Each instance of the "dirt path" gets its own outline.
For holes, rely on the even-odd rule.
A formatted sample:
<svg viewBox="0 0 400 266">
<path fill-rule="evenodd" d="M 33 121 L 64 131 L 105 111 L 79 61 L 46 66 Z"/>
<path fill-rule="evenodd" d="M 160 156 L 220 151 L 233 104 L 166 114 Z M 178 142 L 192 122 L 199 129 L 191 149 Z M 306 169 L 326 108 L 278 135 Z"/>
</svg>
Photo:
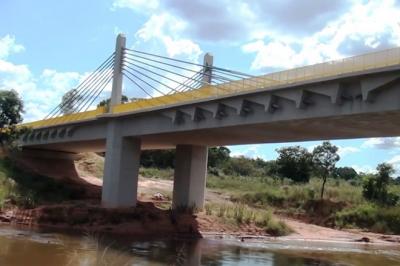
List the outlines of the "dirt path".
<svg viewBox="0 0 400 266">
<path fill-rule="evenodd" d="M 339 230 L 306 223 L 292 219 L 284 217 L 278 217 L 282 220 L 295 232 L 288 236 L 282 237 L 283 239 L 292 240 L 318 241 L 331 242 L 364 242 L 380 244 L 400 243 L 400 236 L 396 235 L 386 235 L 368 232 L 363 232 L 360 230 Z"/>
</svg>

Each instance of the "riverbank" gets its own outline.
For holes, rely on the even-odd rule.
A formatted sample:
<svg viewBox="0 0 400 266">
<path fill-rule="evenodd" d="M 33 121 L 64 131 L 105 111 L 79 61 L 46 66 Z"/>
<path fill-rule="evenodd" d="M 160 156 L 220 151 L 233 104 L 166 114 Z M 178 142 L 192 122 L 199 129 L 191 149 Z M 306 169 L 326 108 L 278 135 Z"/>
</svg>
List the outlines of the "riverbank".
<svg viewBox="0 0 400 266">
<path fill-rule="evenodd" d="M 102 233 L 135 236 L 140 238 L 169 237 L 185 237 L 219 239 L 235 239 L 246 242 L 251 241 L 287 241 L 301 245 L 302 240 L 308 242 L 353 244 L 358 243 L 382 245 L 400 245 L 400 236 L 373 233 L 355 229 L 349 230 L 339 230 L 306 223 L 292 218 L 274 214 L 273 218 L 284 223 L 292 230 L 287 236 L 274 236 L 266 232 L 264 228 L 259 227 L 252 223 L 242 223 L 228 222 L 224 219 L 215 215 L 210 215 L 203 211 L 195 215 L 184 213 L 172 213 L 169 209 L 170 204 L 168 193 L 172 188 L 172 181 L 147 178 L 139 178 L 139 202 L 137 208 L 119 209 L 110 210 L 101 207 L 98 200 L 77 200 L 60 204 L 51 204 L 32 209 L 20 209 L 10 206 L 0 213 L 0 221 L 4 224 L 11 224 L 34 228 L 42 228 L 80 232 Z M 225 204 L 233 204 L 222 194 L 208 190 L 206 197 L 206 202 L 217 202 Z M 162 196 L 162 198 L 154 199 L 155 195 Z M 99 186 L 99 180 L 93 179 Z"/>
<path fill-rule="evenodd" d="M 100 157 L 93 156 L 77 163 L 81 178 L 80 180 L 72 180 L 64 177 L 55 183 L 47 178 L 28 175 L 22 178 L 24 174 L 20 173 L 12 176 L 19 176 L 15 182 L 20 182 L 12 194 L 27 195 L 23 200 L 11 195 L 3 205 L 0 215 L 0 221 L 7 224 L 15 224 L 38 228 L 50 228 L 62 230 L 71 230 L 79 232 L 91 232 L 135 235 L 139 237 L 187 237 L 234 238 L 245 241 L 261 239 L 279 239 L 285 241 L 304 241 L 346 243 L 362 243 L 387 245 L 400 243 L 400 237 L 396 235 L 389 235 L 366 232 L 359 229 L 348 229 L 342 230 L 311 224 L 302 217 L 291 216 L 277 208 L 265 208 L 258 206 L 246 205 L 235 200 L 236 195 L 234 188 L 228 191 L 215 188 L 207 188 L 205 210 L 194 215 L 186 213 L 174 212 L 170 210 L 173 183 L 166 174 L 164 179 L 144 177 L 139 177 L 138 196 L 139 203 L 137 208 L 119 209 L 112 210 L 101 208 L 100 203 L 100 196 L 102 180 L 93 175 L 99 173 L 97 160 L 101 160 Z M 49 183 L 51 188 L 56 188 L 56 193 L 49 194 Z M 2 182 L 2 185 L 15 186 L 10 182 Z M 7 167 L 2 163 L 3 172 L 7 174 Z M 33 182 L 35 187 L 28 190 L 24 185 L 31 186 Z M 61 192 L 65 193 L 62 197 L 58 197 Z M 217 186 L 214 176 L 213 185 Z M 30 197 L 33 190 L 36 194 Z"/>
</svg>

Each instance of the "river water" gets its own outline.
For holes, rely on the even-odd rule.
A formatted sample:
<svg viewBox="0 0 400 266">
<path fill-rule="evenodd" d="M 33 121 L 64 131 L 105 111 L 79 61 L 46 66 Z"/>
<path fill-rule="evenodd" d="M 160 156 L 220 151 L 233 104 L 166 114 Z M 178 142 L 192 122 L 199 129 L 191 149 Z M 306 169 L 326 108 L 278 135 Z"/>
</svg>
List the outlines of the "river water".
<svg viewBox="0 0 400 266">
<path fill-rule="evenodd" d="M 66 234 L 31 231 L 0 226 L 0 265 L 11 266 L 54 266 L 71 265 L 75 266 L 106 265 L 240 265 L 269 265 L 280 266 L 293 265 L 297 266 L 314 265 L 324 266 L 339 265 L 388 266 L 400 266 L 400 246 L 379 246 L 360 244 L 340 244 L 297 241 L 275 241 L 243 242 L 236 240 L 222 240 L 202 239 L 197 241 L 181 240 L 149 241 L 137 241 L 107 237 L 90 234 L 81 236 Z"/>
</svg>

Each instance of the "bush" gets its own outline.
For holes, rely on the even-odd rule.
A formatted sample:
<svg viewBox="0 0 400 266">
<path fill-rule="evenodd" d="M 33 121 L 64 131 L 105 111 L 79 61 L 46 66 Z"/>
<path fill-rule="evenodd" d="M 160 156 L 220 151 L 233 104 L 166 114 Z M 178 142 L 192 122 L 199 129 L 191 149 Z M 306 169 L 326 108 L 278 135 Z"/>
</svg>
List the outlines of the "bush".
<svg viewBox="0 0 400 266">
<path fill-rule="evenodd" d="M 390 206 L 396 205 L 399 200 L 399 196 L 394 193 L 388 192 L 388 186 L 391 179 L 390 176 L 394 171 L 393 167 L 388 164 L 381 164 L 377 166 L 378 174 L 367 177 L 364 181 L 363 188 L 363 195 L 365 199 L 382 204 Z"/>
<path fill-rule="evenodd" d="M 263 174 L 263 169 L 259 168 L 257 168 L 252 160 L 242 156 L 240 157 L 234 157 L 229 160 L 223 170 L 224 174 L 229 175 L 250 176 L 262 176 Z"/>
<path fill-rule="evenodd" d="M 355 226 L 363 228 L 368 229 L 374 232 L 385 233 L 389 233 L 400 234 L 400 206 L 392 207 L 381 207 L 377 205 L 369 203 L 370 204 L 364 204 L 354 208 L 349 208 L 337 213 L 336 218 L 336 224 L 340 227 L 353 227 Z"/>
</svg>

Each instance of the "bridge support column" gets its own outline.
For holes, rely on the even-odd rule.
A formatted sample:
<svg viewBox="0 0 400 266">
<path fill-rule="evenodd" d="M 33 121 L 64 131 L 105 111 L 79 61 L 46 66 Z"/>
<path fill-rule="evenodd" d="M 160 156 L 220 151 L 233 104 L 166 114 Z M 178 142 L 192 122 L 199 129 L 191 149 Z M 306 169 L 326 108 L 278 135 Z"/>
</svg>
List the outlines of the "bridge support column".
<svg viewBox="0 0 400 266">
<path fill-rule="evenodd" d="M 196 208 L 200 209 L 204 207 L 205 190 L 207 170 L 208 150 L 208 146 L 182 145 L 177 145 L 176 150 L 176 158 L 173 191 L 173 208 Z"/>
<path fill-rule="evenodd" d="M 102 205 L 106 207 L 131 207 L 136 206 L 137 200 L 137 196 L 138 176 L 140 160 L 141 144 L 140 139 L 135 138 L 123 137 L 121 134 L 121 129 L 122 125 L 117 121 L 110 121 L 107 130 L 106 151 L 104 171 L 102 195 Z"/>
</svg>

